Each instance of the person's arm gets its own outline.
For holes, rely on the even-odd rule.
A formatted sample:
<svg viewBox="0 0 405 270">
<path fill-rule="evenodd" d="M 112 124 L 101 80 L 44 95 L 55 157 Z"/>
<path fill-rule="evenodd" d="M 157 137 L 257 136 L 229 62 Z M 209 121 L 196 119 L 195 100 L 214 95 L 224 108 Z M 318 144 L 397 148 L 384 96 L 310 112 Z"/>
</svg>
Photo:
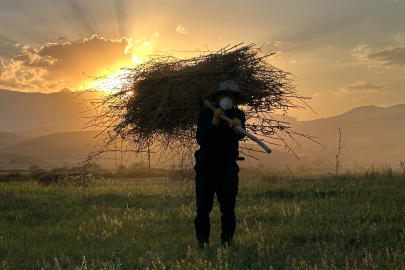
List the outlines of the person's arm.
<svg viewBox="0 0 405 270">
<path fill-rule="evenodd" d="M 212 139 L 214 135 L 215 131 L 217 127 L 213 122 L 213 112 L 208 108 L 203 108 L 200 113 L 198 120 L 196 138 L 198 144 L 200 145 L 204 144 Z"/>
<path fill-rule="evenodd" d="M 245 114 L 243 111 L 239 111 L 239 112 L 236 118 L 240 121 L 240 126 L 244 129 L 246 129 L 245 126 L 246 119 Z M 239 140 L 243 139 L 245 136 L 244 134 L 240 133 L 235 129 L 234 128 L 235 136 L 238 140 Z"/>
</svg>

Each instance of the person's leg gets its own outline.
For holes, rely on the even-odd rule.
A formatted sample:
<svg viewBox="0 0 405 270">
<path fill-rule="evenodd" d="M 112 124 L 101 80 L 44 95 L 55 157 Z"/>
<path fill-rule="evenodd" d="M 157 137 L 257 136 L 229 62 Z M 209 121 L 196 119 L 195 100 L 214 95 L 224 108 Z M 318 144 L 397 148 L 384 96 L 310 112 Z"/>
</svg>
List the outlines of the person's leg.
<svg viewBox="0 0 405 270">
<path fill-rule="evenodd" d="M 196 234 L 199 246 L 203 246 L 206 242 L 207 245 L 209 241 L 210 231 L 210 221 L 209 214 L 212 210 L 215 190 L 215 187 L 212 182 L 212 162 L 208 160 L 197 159 L 195 168 L 196 174 L 196 196 L 197 214 L 194 221 L 195 224 Z"/>
<path fill-rule="evenodd" d="M 221 227 L 222 231 L 221 236 L 221 244 L 226 245 L 224 244 L 230 245 L 233 237 L 236 226 L 235 207 L 236 202 L 236 198 L 238 191 L 238 183 L 239 181 L 238 176 L 239 168 L 235 161 L 227 163 L 221 174 L 221 181 L 218 182 L 217 191 L 217 195 L 218 201 L 220 205 L 221 217 Z"/>
</svg>

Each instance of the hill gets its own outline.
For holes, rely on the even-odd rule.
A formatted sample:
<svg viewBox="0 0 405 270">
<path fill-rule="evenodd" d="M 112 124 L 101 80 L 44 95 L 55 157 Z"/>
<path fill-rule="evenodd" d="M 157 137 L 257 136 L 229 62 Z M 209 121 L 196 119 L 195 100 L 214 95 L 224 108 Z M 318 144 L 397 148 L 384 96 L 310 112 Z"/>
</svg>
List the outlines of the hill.
<svg viewBox="0 0 405 270">
<path fill-rule="evenodd" d="M 303 121 L 299 122 L 299 125 L 304 125 L 309 126 L 316 125 L 320 125 L 323 123 L 335 123 L 345 121 L 356 121 L 369 119 L 378 117 L 386 115 L 397 114 L 405 113 L 405 104 L 397 104 L 397 105 L 386 107 L 370 106 L 366 106 L 356 107 L 340 115 L 335 116 L 327 118 L 319 119 L 308 121 Z"/>
<path fill-rule="evenodd" d="M 269 155 L 253 151 L 245 156 L 248 161 L 240 163 L 243 167 L 261 163 L 277 165 L 294 164 L 305 164 L 310 165 L 323 164 L 330 166 L 334 165 L 336 154 L 338 150 L 339 134 L 338 127 L 341 131 L 341 148 L 340 161 L 343 166 L 354 166 L 369 165 L 375 163 L 387 163 L 396 164 L 405 159 L 405 103 L 388 107 L 366 106 L 354 108 L 338 116 L 308 121 L 300 121 L 291 117 L 273 114 L 275 119 L 289 122 L 295 132 L 314 136 L 319 143 L 297 136 L 295 137 L 299 145 L 288 137 L 283 137 L 300 159 L 297 158 L 283 147 L 272 146 L 273 153 Z M 33 93 L 24 93 L 5 90 L 0 90 L 0 129 L 0 151 L 24 155 L 54 164 L 61 164 L 65 162 L 76 164 L 89 153 L 96 142 L 94 138 L 100 131 L 87 131 L 78 132 L 85 121 L 82 117 L 77 115 L 77 104 L 79 100 L 71 99 L 75 96 L 69 90 L 51 94 Z M 97 98 L 88 94 L 79 98 L 86 99 Z M 114 152 L 107 157 L 114 158 Z M 253 150 L 261 150 L 254 145 Z M 251 155 L 260 160 L 248 157 Z"/>
<path fill-rule="evenodd" d="M 99 97 L 99 93 L 87 93 L 78 97 L 76 94 L 69 91 L 62 91 L 55 93 L 43 94 L 45 93 L 29 93 L 12 91 L 8 90 L 0 89 L 0 132 L 11 132 L 49 126 L 82 126 L 87 120 L 82 117 L 92 115 L 92 112 L 78 114 L 84 111 L 90 106 L 89 100 Z"/>
<path fill-rule="evenodd" d="M 9 152 L 23 155 L 26 154 L 38 158 L 47 162 L 58 164 L 66 163 L 73 164 L 77 164 L 81 158 L 85 158 L 91 148 L 95 145 L 95 140 L 94 138 L 100 131 L 84 131 L 82 132 L 65 132 L 49 134 L 30 138 L 30 137 L 7 146 L 1 146 L 0 151 L 5 152 Z"/>
<path fill-rule="evenodd" d="M 14 134 L 10 133 L 0 132 L 0 147 L 5 147 L 19 142 L 22 141 L 28 137 L 23 135 L 18 134 Z"/>
<path fill-rule="evenodd" d="M 298 122 L 295 129 L 298 133 L 309 134 L 318 138 L 315 139 L 322 144 L 310 143 L 308 140 L 298 137 L 297 141 L 301 144 L 301 147 L 295 146 L 294 150 L 300 155 L 326 158 L 330 164 L 338 151 L 339 135 L 339 127 L 341 132 L 341 161 L 347 164 L 354 165 L 360 164 L 369 165 L 375 163 L 385 164 L 383 163 L 397 164 L 405 158 L 405 104 L 400 104 L 395 106 L 384 108 L 373 106 L 355 108 L 341 115 L 329 118 L 302 122 Z"/>
<path fill-rule="evenodd" d="M 9 152 L 4 152 L 0 151 L 0 168 L 4 168 L 8 169 L 13 168 L 22 168 L 22 167 L 26 168 L 34 164 L 35 164 L 42 167 L 52 167 L 55 165 L 50 162 L 45 161 L 31 156 Z"/>
<path fill-rule="evenodd" d="M 80 126 L 46 126 L 48 127 L 43 127 L 35 128 L 27 130 L 22 130 L 14 132 L 12 133 L 15 134 L 22 135 L 30 137 L 35 137 L 54 133 L 65 132 L 78 132 L 83 128 Z"/>
</svg>

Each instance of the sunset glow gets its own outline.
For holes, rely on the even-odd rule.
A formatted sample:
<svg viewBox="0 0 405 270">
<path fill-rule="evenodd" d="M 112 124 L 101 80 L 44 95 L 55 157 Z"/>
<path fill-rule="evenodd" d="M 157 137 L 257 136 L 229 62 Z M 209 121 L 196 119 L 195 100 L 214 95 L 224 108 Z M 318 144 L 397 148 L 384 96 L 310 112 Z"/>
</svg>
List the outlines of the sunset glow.
<svg viewBox="0 0 405 270">
<path fill-rule="evenodd" d="M 115 72 L 111 72 L 111 73 L 98 78 L 95 80 L 82 86 L 81 90 L 92 89 L 101 93 L 108 94 L 116 94 L 123 91 L 125 96 L 129 96 L 133 95 L 133 91 L 127 91 L 134 87 L 130 83 L 125 77 L 130 73 L 128 70 L 122 69 Z"/>
<path fill-rule="evenodd" d="M 141 62 L 137 56 L 136 55 L 132 55 L 132 58 L 133 62 L 137 63 L 138 64 L 142 63 Z"/>
<path fill-rule="evenodd" d="M 405 0 L 205 0 L 0 0 L 0 269 L 232 269 L 405 269 L 405 188 Z"/>
<path fill-rule="evenodd" d="M 64 88 L 77 89 L 90 78 L 142 63 L 151 55 L 158 53 L 176 54 L 180 58 L 194 56 L 193 51 L 216 51 L 229 45 L 256 43 L 265 52 L 278 52 L 271 59 L 273 65 L 294 75 L 297 89 L 301 95 L 313 98 L 307 102 L 317 114 L 308 109 L 290 113 L 301 119 L 312 119 L 335 115 L 357 106 L 372 105 L 387 106 L 405 102 L 405 79 L 403 75 L 405 48 L 405 18 L 400 11 L 405 10 L 405 3 L 401 1 L 359 1 L 318 2 L 313 0 L 306 0 L 302 9 L 293 1 L 260 2 L 256 5 L 251 5 L 239 0 L 221 2 L 228 12 L 224 12 L 223 7 L 212 9 L 208 4 L 196 9 L 192 1 L 179 6 L 170 2 L 142 2 L 125 0 L 118 2 L 104 0 L 66 1 L 56 3 L 40 0 L 35 4 L 27 0 L 1 2 L 0 10 L 0 88 L 28 92 L 56 92 Z M 244 20 L 235 20 L 234 14 L 244 14 Z"/>
</svg>

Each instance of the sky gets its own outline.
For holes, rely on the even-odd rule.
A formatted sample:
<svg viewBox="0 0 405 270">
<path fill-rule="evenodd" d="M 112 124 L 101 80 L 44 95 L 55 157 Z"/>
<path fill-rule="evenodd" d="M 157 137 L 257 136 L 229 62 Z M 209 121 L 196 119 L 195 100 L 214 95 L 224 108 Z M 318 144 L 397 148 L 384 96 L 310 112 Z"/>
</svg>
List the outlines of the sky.
<svg viewBox="0 0 405 270">
<path fill-rule="evenodd" d="M 66 88 L 76 90 L 92 77 L 116 72 L 122 67 L 132 67 L 152 54 L 173 52 L 184 58 L 195 56 L 197 50 L 216 51 L 228 45 L 255 43 L 265 51 L 277 52 L 270 60 L 274 66 L 292 74 L 297 91 L 302 96 L 309 97 L 308 104 L 312 109 L 293 110 L 288 114 L 302 120 L 310 120 L 338 115 L 358 106 L 374 105 L 383 107 L 405 103 L 405 0 L 341 0 L 337 1 L 319 0 L 225 0 L 218 1 L 168 0 L 0 0 L 0 88 L 26 92 L 56 92 Z"/>
</svg>

